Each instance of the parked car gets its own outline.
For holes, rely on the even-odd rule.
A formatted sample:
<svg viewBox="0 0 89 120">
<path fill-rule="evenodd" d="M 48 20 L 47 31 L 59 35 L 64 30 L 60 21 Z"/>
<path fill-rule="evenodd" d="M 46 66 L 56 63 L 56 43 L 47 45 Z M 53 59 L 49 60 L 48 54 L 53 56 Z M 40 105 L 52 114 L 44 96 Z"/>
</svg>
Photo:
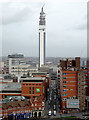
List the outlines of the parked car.
<svg viewBox="0 0 89 120">
<path fill-rule="evenodd" d="M 53 115 L 55 116 L 56 115 L 56 111 L 53 111 Z"/>
<path fill-rule="evenodd" d="M 51 116 L 52 112 L 50 111 L 49 110 L 48 115 Z"/>
<path fill-rule="evenodd" d="M 55 110 L 56 109 L 56 105 L 53 105 L 53 109 Z"/>
</svg>

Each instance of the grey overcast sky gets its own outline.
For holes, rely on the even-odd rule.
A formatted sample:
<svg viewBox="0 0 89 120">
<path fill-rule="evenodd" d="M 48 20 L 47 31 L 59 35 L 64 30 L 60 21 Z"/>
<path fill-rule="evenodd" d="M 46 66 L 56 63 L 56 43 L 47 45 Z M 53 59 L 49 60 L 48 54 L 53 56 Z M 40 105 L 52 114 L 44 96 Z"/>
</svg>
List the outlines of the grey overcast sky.
<svg viewBox="0 0 89 120">
<path fill-rule="evenodd" d="M 39 33 L 38 35 L 39 29 L 39 17 L 42 6 L 45 2 L 44 11 L 46 14 L 46 56 L 49 57 L 72 57 L 76 56 L 85 57 L 87 56 L 87 2 L 84 2 L 84 0 L 75 1 L 73 0 L 69 1 L 65 0 L 62 3 L 60 0 L 56 0 L 46 1 L 38 0 L 38 2 L 36 2 L 37 0 L 32 1 L 28 0 L 5 0 L 2 4 L 2 13 L 0 17 L 1 18 L 2 16 L 2 24 L 0 24 L 1 27 L 2 25 L 2 54 L 3 56 L 7 56 L 8 54 L 17 53 L 22 53 L 26 56 L 34 56 L 38 57 L 39 39 Z"/>
</svg>

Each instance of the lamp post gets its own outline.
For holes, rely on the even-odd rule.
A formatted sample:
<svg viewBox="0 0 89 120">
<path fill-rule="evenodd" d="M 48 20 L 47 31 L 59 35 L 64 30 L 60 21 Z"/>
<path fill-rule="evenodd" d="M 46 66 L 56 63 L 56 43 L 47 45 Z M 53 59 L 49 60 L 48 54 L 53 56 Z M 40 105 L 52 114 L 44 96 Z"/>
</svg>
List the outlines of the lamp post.
<svg viewBox="0 0 89 120">
<path fill-rule="evenodd" d="M 32 118 L 33 116 L 33 107 L 32 109 Z"/>
</svg>

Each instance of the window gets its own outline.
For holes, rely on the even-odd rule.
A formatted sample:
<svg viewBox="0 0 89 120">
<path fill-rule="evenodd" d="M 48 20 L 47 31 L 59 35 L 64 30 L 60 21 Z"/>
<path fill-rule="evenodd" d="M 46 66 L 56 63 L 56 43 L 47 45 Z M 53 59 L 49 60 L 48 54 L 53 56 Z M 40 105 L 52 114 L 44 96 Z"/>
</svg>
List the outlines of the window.
<svg viewBox="0 0 89 120">
<path fill-rule="evenodd" d="M 85 78 L 85 80 L 88 80 L 88 78 Z"/>
<path fill-rule="evenodd" d="M 39 107 L 39 110 L 41 110 L 41 107 Z"/>
<path fill-rule="evenodd" d="M 29 94 L 31 94 L 31 86 L 29 89 Z"/>
<path fill-rule="evenodd" d="M 88 81 L 83 82 L 86 84 L 88 84 L 89 82 Z"/>
<path fill-rule="evenodd" d="M 66 101 L 66 98 L 63 98 L 63 101 Z"/>
<path fill-rule="evenodd" d="M 46 79 L 46 82 L 48 82 L 48 79 Z"/>
<path fill-rule="evenodd" d="M 66 75 L 66 73 L 63 73 L 63 75 Z"/>
<path fill-rule="evenodd" d="M 66 92 L 66 90 L 62 90 L 65 92 Z"/>
<path fill-rule="evenodd" d="M 66 77 L 63 77 L 63 79 L 66 79 Z"/>
<path fill-rule="evenodd" d="M 88 71 L 84 71 L 84 73 L 88 73 Z"/>
<path fill-rule="evenodd" d="M 66 83 L 66 81 L 63 81 L 63 83 Z"/>
<path fill-rule="evenodd" d="M 34 93 L 34 86 L 33 88 L 33 95 Z"/>
<path fill-rule="evenodd" d="M 44 85 L 43 87 L 43 94 L 44 92 Z"/>
<path fill-rule="evenodd" d="M 62 86 L 65 88 L 66 88 L 66 86 Z"/>
<path fill-rule="evenodd" d="M 66 94 L 63 94 L 63 96 L 66 96 Z"/>
</svg>

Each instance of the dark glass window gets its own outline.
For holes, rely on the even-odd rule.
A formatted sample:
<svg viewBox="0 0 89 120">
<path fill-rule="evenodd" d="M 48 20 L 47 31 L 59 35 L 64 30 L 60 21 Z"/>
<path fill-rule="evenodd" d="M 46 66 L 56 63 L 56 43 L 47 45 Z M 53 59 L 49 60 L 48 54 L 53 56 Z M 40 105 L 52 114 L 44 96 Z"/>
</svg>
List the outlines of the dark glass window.
<svg viewBox="0 0 89 120">
<path fill-rule="evenodd" d="M 29 94 L 31 94 L 31 87 L 29 87 Z"/>
<path fill-rule="evenodd" d="M 34 86 L 33 88 L 33 95 L 34 93 Z"/>
</svg>

